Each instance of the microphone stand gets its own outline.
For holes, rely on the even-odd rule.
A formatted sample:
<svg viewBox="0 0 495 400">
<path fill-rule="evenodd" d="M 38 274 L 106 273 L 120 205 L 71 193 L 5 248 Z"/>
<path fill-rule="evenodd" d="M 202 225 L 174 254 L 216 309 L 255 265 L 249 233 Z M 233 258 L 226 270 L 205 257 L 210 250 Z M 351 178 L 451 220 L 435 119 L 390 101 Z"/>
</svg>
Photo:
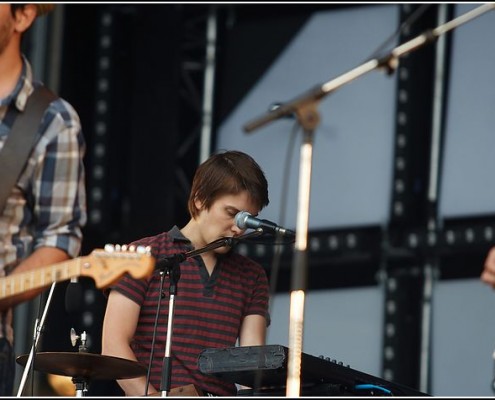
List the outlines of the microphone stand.
<svg viewBox="0 0 495 400">
<path fill-rule="evenodd" d="M 309 212 L 313 136 L 320 119 L 317 107 L 322 99 L 328 94 L 366 73 L 379 68 L 384 68 L 388 74 L 394 72 L 398 65 L 399 58 L 435 40 L 439 36 L 495 8 L 495 3 L 488 3 L 474 9 L 450 21 L 424 33 L 397 47 L 384 57 L 372 59 L 332 80 L 317 86 L 287 103 L 283 104 L 260 117 L 249 122 L 244 127 L 245 132 L 249 133 L 279 118 L 295 114 L 299 123 L 303 129 L 304 135 L 300 151 L 300 166 L 296 237 L 292 270 L 289 340 L 288 368 L 286 392 L 287 397 L 298 397 L 300 393 L 300 376 L 303 335 L 304 301 L 307 278 L 307 243 Z"/>
<path fill-rule="evenodd" d="M 175 298 L 177 291 L 177 284 L 180 277 L 180 263 L 188 258 L 195 257 L 203 253 L 225 246 L 232 246 L 234 242 L 254 236 L 257 236 L 263 233 L 262 227 L 256 230 L 236 238 L 232 237 L 226 237 L 218 239 L 199 249 L 177 254 L 158 261 L 156 265 L 163 273 L 167 270 L 170 277 L 170 292 L 168 318 L 167 333 L 163 363 L 161 381 L 161 397 L 167 397 L 171 384 L 172 361 L 171 356 L 171 350 L 173 331 L 173 322 L 175 307 Z"/>
<path fill-rule="evenodd" d="M 17 397 L 21 397 L 27 378 L 36 349 L 44 324 L 45 319 L 50 305 L 52 296 L 57 282 L 53 282 L 51 286 L 49 294 L 47 298 L 42 316 L 39 322 L 37 317 L 35 323 L 33 343 L 25 367 L 18 390 Z"/>
</svg>

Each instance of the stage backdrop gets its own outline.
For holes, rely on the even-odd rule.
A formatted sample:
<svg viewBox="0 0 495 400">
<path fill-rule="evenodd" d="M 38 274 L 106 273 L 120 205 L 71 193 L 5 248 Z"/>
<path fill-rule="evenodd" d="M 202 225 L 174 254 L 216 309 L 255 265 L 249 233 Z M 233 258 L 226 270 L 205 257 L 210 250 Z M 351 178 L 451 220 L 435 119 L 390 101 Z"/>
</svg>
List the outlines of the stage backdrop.
<svg viewBox="0 0 495 400">
<path fill-rule="evenodd" d="M 370 6 L 318 12 L 309 18 L 252 87 L 224 118 L 219 128 L 216 149 L 240 149 L 253 155 L 265 170 L 270 184 L 270 205 L 262 212 L 261 217 L 283 223 L 291 229 L 296 225 L 299 151 L 302 136 L 299 131 L 294 144 L 290 145 L 294 119 L 286 118 L 271 123 L 248 135 L 243 132 L 244 125 L 266 112 L 273 103 L 289 101 L 318 84 L 329 81 L 365 61 L 382 42 L 396 30 L 398 22 L 398 5 Z M 321 121 L 315 133 L 309 229 L 345 227 L 368 224 L 385 225 L 389 216 L 392 172 L 395 98 L 395 79 L 375 70 L 323 99 L 319 106 Z M 454 32 L 447 106 L 444 158 L 442 163 L 439 212 L 442 218 L 495 214 L 495 187 L 493 183 L 495 136 L 495 46 L 495 13 L 491 12 L 461 27 Z M 493 364 L 492 354 L 495 344 L 495 293 L 475 279 L 441 280 L 433 287 L 432 396 L 492 396 Z M 383 299 L 380 285 L 366 288 L 314 291 L 307 293 L 303 351 L 313 355 L 321 355 L 342 361 L 354 368 L 375 375 L 381 375 Z M 279 292 L 272 303 L 268 343 L 287 345 L 289 322 L 289 295 Z M 478 5 L 456 5 L 456 16 Z M 288 193 L 282 193 L 282 184 L 286 173 L 290 175 Z M 293 157 L 288 171 L 284 165 L 289 153 Z M 482 267 L 471 263 L 465 269 L 476 270 Z M 286 206 L 286 214 L 279 213 Z"/>
</svg>

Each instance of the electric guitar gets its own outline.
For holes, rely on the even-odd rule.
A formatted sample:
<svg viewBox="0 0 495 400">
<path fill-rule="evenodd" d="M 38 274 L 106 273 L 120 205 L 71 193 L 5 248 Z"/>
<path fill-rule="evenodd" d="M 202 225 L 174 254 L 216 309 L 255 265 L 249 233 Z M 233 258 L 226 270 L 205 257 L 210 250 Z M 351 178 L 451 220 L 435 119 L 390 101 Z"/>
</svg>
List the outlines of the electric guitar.
<svg viewBox="0 0 495 400">
<path fill-rule="evenodd" d="M 53 283 L 67 280 L 78 277 L 89 277 L 93 279 L 97 288 L 104 288 L 116 282 L 123 274 L 128 273 L 135 278 L 139 279 L 151 276 L 155 265 L 155 259 L 151 254 L 149 248 L 120 245 L 106 245 L 104 249 L 96 249 L 87 256 L 80 257 L 51 265 L 0 278 L 0 312 L 10 307 L 12 298 L 30 290 L 42 288 Z"/>
</svg>

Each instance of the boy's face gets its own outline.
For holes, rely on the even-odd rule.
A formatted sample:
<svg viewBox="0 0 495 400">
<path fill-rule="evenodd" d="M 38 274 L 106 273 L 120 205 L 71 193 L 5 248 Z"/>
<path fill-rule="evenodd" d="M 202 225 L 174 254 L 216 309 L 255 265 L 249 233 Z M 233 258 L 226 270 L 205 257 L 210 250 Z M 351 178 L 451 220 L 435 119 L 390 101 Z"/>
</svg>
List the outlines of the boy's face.
<svg viewBox="0 0 495 400">
<path fill-rule="evenodd" d="M 212 205 L 209 210 L 203 209 L 201 203 L 197 200 L 196 207 L 200 210 L 196 219 L 199 231 L 198 233 L 203 246 L 221 237 L 233 237 L 241 235 L 244 231 L 236 226 L 234 218 L 239 211 L 246 211 L 254 216 L 258 215 L 259 209 L 255 206 L 247 192 L 244 191 L 236 195 L 225 195 L 218 198 Z M 221 247 L 216 250 L 217 253 L 224 253 L 230 249 L 226 247 Z"/>
</svg>

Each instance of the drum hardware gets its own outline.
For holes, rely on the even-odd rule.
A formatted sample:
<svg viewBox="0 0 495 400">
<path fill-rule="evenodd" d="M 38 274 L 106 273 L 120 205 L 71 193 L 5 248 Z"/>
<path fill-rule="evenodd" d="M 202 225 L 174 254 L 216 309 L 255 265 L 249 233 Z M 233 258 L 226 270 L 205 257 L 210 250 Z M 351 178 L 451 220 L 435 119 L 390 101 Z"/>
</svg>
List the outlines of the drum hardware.
<svg viewBox="0 0 495 400">
<path fill-rule="evenodd" d="M 70 338 L 72 346 L 74 347 L 77 345 L 77 341 L 80 339 L 81 340 L 81 344 L 79 347 L 79 352 L 88 352 L 88 348 L 86 346 L 87 339 L 87 335 L 85 331 L 79 336 L 76 332 L 74 328 L 71 328 L 70 334 Z"/>
<path fill-rule="evenodd" d="M 110 356 L 101 355 L 87 352 L 41 352 L 37 354 L 34 365 L 34 369 L 42 372 L 71 377 L 76 387 L 76 397 L 83 397 L 87 391 L 90 381 L 97 380 L 130 379 L 136 377 L 146 375 L 146 368 L 138 362 L 126 359 Z M 16 360 L 19 364 L 25 366 L 28 355 L 20 355 Z"/>
<path fill-rule="evenodd" d="M 77 344 L 77 340 L 81 338 L 81 344 L 78 352 L 41 352 L 36 354 L 34 365 L 34 369 L 41 372 L 72 377 L 72 381 L 76 388 L 76 397 L 84 397 L 88 391 L 89 383 L 93 380 L 103 380 L 128 379 L 146 375 L 146 367 L 136 361 L 110 356 L 96 354 L 88 352 L 86 345 L 87 336 L 85 331 L 79 337 L 72 328 L 71 330 L 71 341 L 73 345 Z M 25 366 L 29 355 L 20 355 L 16 360 L 18 364 Z"/>
</svg>

